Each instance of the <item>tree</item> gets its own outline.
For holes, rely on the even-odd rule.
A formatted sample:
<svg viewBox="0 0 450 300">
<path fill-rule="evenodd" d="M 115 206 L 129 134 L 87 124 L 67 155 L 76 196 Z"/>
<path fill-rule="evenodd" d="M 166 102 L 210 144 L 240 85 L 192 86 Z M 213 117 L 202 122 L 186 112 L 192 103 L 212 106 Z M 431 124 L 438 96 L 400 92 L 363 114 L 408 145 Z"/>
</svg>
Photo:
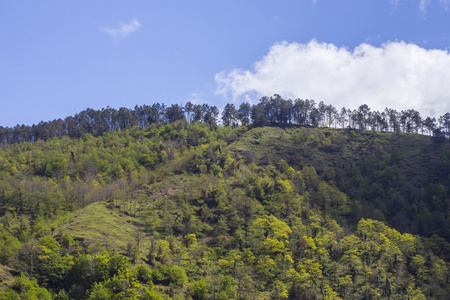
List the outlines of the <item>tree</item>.
<svg viewBox="0 0 450 300">
<path fill-rule="evenodd" d="M 148 123 L 151 124 L 157 124 L 163 122 L 163 116 L 165 113 L 165 105 L 163 104 L 155 103 L 149 108 L 148 119 Z"/>
<path fill-rule="evenodd" d="M 294 123 L 300 125 L 304 124 L 305 120 L 304 104 L 304 100 L 300 99 L 295 99 L 293 105 L 292 110 Z"/>
<path fill-rule="evenodd" d="M 18 239 L 16 237 L 9 235 L 5 229 L 0 226 L 0 263 L 3 265 L 10 265 L 13 263 L 16 256 L 19 252 L 22 246 Z"/>
<path fill-rule="evenodd" d="M 132 113 L 132 111 L 127 108 L 123 107 L 121 107 L 118 112 L 118 117 L 119 127 L 120 129 L 124 129 L 124 128 L 137 125 L 137 120 L 136 116 Z M 86 123 L 89 124 L 88 120 Z M 88 131 L 88 133 L 92 133 L 90 132 Z"/>
<path fill-rule="evenodd" d="M 421 125 L 422 121 L 420 115 L 420 113 L 412 109 L 407 109 L 409 110 L 401 111 L 400 118 L 400 123 L 402 126 L 402 130 L 405 132 L 409 133 L 414 131 L 417 133 Z"/>
<path fill-rule="evenodd" d="M 368 117 L 370 110 L 370 109 L 367 104 L 364 104 L 360 105 L 357 111 L 357 121 L 360 129 L 362 129 L 366 130 L 367 127 Z"/>
<path fill-rule="evenodd" d="M 318 107 L 318 113 L 319 111 L 318 118 L 318 125 L 321 126 L 325 126 L 329 124 L 326 124 L 326 118 L 327 108 L 326 104 L 322 101 L 320 101 Z"/>
<path fill-rule="evenodd" d="M 398 132 L 400 131 L 400 126 L 398 118 L 398 113 L 396 110 L 388 108 L 385 109 L 386 116 L 388 120 L 388 123 L 390 127 L 391 131 Z"/>
<path fill-rule="evenodd" d="M 281 99 L 281 103 L 280 107 L 279 118 L 278 122 L 281 124 L 291 124 L 292 120 L 293 110 L 293 105 L 291 100 L 285 100 Z"/>
<path fill-rule="evenodd" d="M 299 125 L 309 125 L 309 116 L 311 111 L 315 106 L 315 101 L 306 99 L 306 100 L 299 99 L 295 99 L 293 105 L 292 110 L 292 114 L 294 121 L 295 122 Z"/>
<path fill-rule="evenodd" d="M 232 104 L 227 104 L 224 109 L 222 113 L 222 117 L 223 125 L 226 126 L 231 126 L 236 127 L 237 125 L 236 121 L 237 117 L 237 111 L 234 105 Z"/>
<path fill-rule="evenodd" d="M 219 111 L 217 107 L 215 106 L 210 106 L 206 104 L 202 104 L 202 109 L 204 113 L 203 117 L 203 121 L 208 124 L 212 127 L 216 127 L 217 125 L 217 120 L 219 113 Z"/>
<path fill-rule="evenodd" d="M 208 295 L 210 286 L 203 277 L 202 279 L 193 282 L 192 285 L 192 299 L 195 300 L 203 300 L 208 299 Z"/>
<path fill-rule="evenodd" d="M 314 127 L 318 127 L 320 124 L 321 117 L 319 109 L 315 108 L 312 108 L 310 112 L 309 118 L 310 122 L 310 125 Z"/>
<path fill-rule="evenodd" d="M 183 107 L 177 104 L 172 104 L 171 106 L 166 108 L 165 114 L 167 122 L 168 123 L 172 123 L 183 118 L 184 118 L 184 116 Z"/>
<path fill-rule="evenodd" d="M 251 115 L 252 123 L 256 126 L 265 126 L 267 123 L 268 122 L 266 118 L 265 111 L 263 103 L 258 103 L 260 104 L 254 105 L 252 107 Z"/>
<path fill-rule="evenodd" d="M 0 299 L 33 299 L 52 300 L 52 294 L 48 290 L 44 288 L 39 286 L 35 278 L 31 279 L 24 275 L 26 274 L 22 274 L 14 280 L 12 287 L 4 292 L 0 292 Z"/>
<path fill-rule="evenodd" d="M 112 276 L 121 272 L 125 272 L 126 270 L 129 266 L 129 262 L 127 258 L 126 257 L 119 254 L 115 254 L 110 258 L 109 263 L 109 270 L 110 276 Z"/>
<path fill-rule="evenodd" d="M 186 103 L 184 110 L 186 112 L 187 116 L 187 121 L 189 125 L 191 121 L 191 117 L 190 115 L 193 111 L 194 106 L 190 101 Z"/>
<path fill-rule="evenodd" d="M 238 113 L 238 117 L 240 121 L 242 126 L 246 126 L 249 125 L 250 121 L 251 109 L 251 105 L 247 102 L 243 102 L 239 107 Z"/>
<path fill-rule="evenodd" d="M 292 232 L 291 228 L 284 222 L 271 215 L 268 217 L 262 218 L 258 218 L 252 225 L 249 230 L 252 234 L 254 241 L 253 240 L 254 251 L 270 255 L 274 255 L 284 253 L 289 236 Z"/>
<path fill-rule="evenodd" d="M 450 138 L 450 113 L 447 113 L 445 114 L 439 118 L 439 122 L 442 129 L 442 130 L 446 136 Z"/>
<path fill-rule="evenodd" d="M 428 117 L 423 121 L 423 125 L 427 130 L 428 134 L 431 136 L 436 128 L 436 120 L 437 119 Z"/>
<path fill-rule="evenodd" d="M 340 112 L 339 115 L 339 123 L 342 124 L 342 128 L 345 128 L 345 124 L 349 123 L 349 111 L 344 107 L 343 107 Z"/>
<path fill-rule="evenodd" d="M 193 105 L 192 110 L 194 114 L 192 119 L 193 119 L 194 122 L 201 121 L 203 121 L 205 112 L 204 113 L 204 109 L 207 107 L 197 104 L 195 105 Z"/>
<path fill-rule="evenodd" d="M 336 123 L 335 121 L 338 117 L 339 116 L 337 110 L 334 106 L 330 105 L 328 105 L 326 109 L 326 114 L 328 122 L 327 126 L 329 127 L 334 123 L 336 129 Z"/>
</svg>

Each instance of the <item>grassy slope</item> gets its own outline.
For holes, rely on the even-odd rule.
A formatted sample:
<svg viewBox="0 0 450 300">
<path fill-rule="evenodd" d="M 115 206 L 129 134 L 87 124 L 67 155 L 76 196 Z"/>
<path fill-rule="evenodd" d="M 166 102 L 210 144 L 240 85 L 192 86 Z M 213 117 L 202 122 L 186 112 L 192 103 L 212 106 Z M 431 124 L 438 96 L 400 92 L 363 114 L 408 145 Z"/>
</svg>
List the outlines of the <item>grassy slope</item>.
<svg viewBox="0 0 450 300">
<path fill-rule="evenodd" d="M 109 203 L 101 202 L 93 203 L 75 213 L 60 224 L 54 231 L 54 236 L 58 237 L 65 233 L 69 233 L 72 237 L 86 247 L 97 242 L 103 246 L 111 249 L 115 249 L 121 254 L 126 254 L 127 246 L 128 243 L 135 243 L 136 239 L 137 230 L 140 229 L 140 258 L 146 257 L 151 244 L 151 240 L 149 236 L 143 233 L 143 223 L 146 218 L 154 212 L 162 210 L 166 210 L 174 215 L 181 207 L 167 206 L 166 198 L 174 195 L 198 193 L 199 191 L 192 189 L 192 183 L 196 182 L 195 186 L 200 186 L 207 183 L 198 184 L 199 176 L 184 176 L 182 175 L 169 177 L 160 182 L 155 183 L 147 188 L 148 198 L 143 205 L 139 216 L 133 216 L 127 215 L 124 211 Z M 164 224 L 153 224 L 158 227 L 167 226 Z"/>
<path fill-rule="evenodd" d="M 68 232 L 75 239 L 87 245 L 97 242 L 101 244 L 118 250 L 122 254 L 126 253 L 127 243 L 135 243 L 136 232 L 142 225 L 138 218 L 126 215 L 116 207 L 102 202 L 98 202 L 90 205 L 82 209 L 70 217 L 67 221 L 63 223 L 55 230 L 54 235 L 58 236 L 63 233 Z M 148 249 L 150 245 L 150 241 L 142 235 L 142 239 L 140 242 L 140 249 Z"/>
<path fill-rule="evenodd" d="M 265 127 L 261 128 L 256 128 L 245 133 L 234 143 L 230 146 L 230 150 L 247 155 L 251 152 L 254 156 L 253 158 L 258 161 L 268 157 L 275 160 L 294 154 L 298 148 L 295 144 L 292 135 L 293 130 L 287 130 L 277 127 Z"/>
<path fill-rule="evenodd" d="M 444 145 L 436 146 L 430 137 L 416 134 L 406 134 L 384 133 L 369 131 L 361 131 L 354 134 L 346 130 L 337 130 L 329 128 L 292 128 L 264 127 L 251 130 L 242 135 L 235 143 L 230 146 L 230 150 L 240 153 L 245 156 L 252 154 L 255 162 L 264 162 L 269 158 L 272 163 L 276 163 L 279 159 L 284 159 L 295 167 L 313 166 L 320 172 L 327 168 L 339 168 L 351 166 L 358 167 L 370 167 L 371 160 L 379 164 L 389 165 L 394 164 L 411 180 L 418 184 L 423 184 L 437 174 L 440 164 L 440 157 L 443 152 L 450 149 L 449 143 Z M 390 161 L 396 148 L 399 152 L 399 160 L 395 162 Z"/>
<path fill-rule="evenodd" d="M 0 291 L 3 291 L 10 287 L 12 284 L 14 279 L 12 273 L 16 273 L 13 268 L 6 266 L 0 265 Z"/>
</svg>

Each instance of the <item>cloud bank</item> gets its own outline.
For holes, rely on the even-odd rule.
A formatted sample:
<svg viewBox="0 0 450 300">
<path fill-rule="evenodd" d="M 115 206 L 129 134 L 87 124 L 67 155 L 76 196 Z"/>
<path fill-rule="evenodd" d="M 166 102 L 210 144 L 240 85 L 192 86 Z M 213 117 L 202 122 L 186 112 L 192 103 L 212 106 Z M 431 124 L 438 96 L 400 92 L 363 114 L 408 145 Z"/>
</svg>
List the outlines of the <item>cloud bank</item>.
<svg viewBox="0 0 450 300">
<path fill-rule="evenodd" d="M 118 28 L 114 28 L 106 27 L 101 28 L 101 31 L 103 31 L 109 34 L 116 40 L 121 37 L 124 37 L 138 30 L 142 25 L 143 24 L 139 23 L 137 19 L 132 19 L 129 23 L 125 23 L 121 22 L 120 23 Z"/>
<path fill-rule="evenodd" d="M 439 116 L 450 111 L 450 55 L 447 51 L 423 49 L 415 45 L 402 42 L 388 42 L 378 48 L 364 43 L 354 49 L 340 48 L 328 43 L 320 43 L 314 40 L 306 44 L 284 42 L 273 45 L 267 55 L 255 63 L 253 70 L 236 69 L 216 74 L 217 94 L 221 94 L 236 101 L 251 98 L 255 100 L 262 96 L 280 95 L 286 98 L 312 99 L 334 105 L 338 108 L 356 108 L 362 104 L 367 104 L 374 110 L 383 110 L 387 107 L 399 110 L 416 109 L 424 116 Z"/>
</svg>

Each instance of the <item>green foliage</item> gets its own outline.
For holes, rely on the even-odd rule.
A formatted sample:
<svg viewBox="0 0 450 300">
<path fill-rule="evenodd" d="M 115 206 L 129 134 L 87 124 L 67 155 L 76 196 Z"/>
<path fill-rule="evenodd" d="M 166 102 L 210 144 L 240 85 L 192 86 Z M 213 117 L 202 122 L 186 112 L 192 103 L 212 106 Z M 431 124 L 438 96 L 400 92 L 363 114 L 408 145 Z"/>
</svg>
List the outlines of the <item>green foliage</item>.
<svg viewBox="0 0 450 300">
<path fill-rule="evenodd" d="M 0 224 L 0 264 L 5 265 L 9 265 L 13 262 L 16 255 L 18 254 L 21 247 L 21 244 L 17 238 L 13 236 L 6 230 Z"/>
<path fill-rule="evenodd" d="M 209 284 L 203 278 L 194 282 L 193 281 L 191 290 L 192 289 L 191 293 L 192 295 L 192 299 L 197 300 L 203 300 L 208 299 L 209 288 L 210 288 Z"/>
<path fill-rule="evenodd" d="M 138 280 L 143 283 L 147 283 L 152 280 L 152 272 L 146 265 L 142 264 L 137 266 L 136 266 L 135 270 L 134 268 L 135 275 L 137 279 Z"/>
<path fill-rule="evenodd" d="M 155 163 L 154 159 L 152 158 L 147 154 L 141 154 L 139 157 L 138 162 L 145 167 L 149 168 L 153 166 Z"/>
<path fill-rule="evenodd" d="M 109 263 L 109 270 L 110 276 L 112 276 L 126 271 L 129 266 L 129 262 L 127 258 L 121 255 L 117 254 L 115 254 L 110 258 Z"/>
<path fill-rule="evenodd" d="M 61 289 L 57 295 L 56 295 L 54 299 L 57 300 L 68 300 L 70 299 L 65 290 L 63 289 Z"/>
<path fill-rule="evenodd" d="M 51 296 L 60 299 L 392 299 L 448 298 L 449 256 L 448 201 L 449 197 L 446 143 L 436 148 L 429 139 L 403 134 L 381 133 L 301 127 L 224 128 L 193 121 L 188 124 L 182 120 L 176 123 L 153 125 L 147 129 L 132 128 L 80 138 L 62 138 L 27 144 L 9 145 L 0 151 L 0 264 L 11 266 L 0 270 L 0 277 L 9 278 L 6 272 L 26 272 L 13 283 L 8 279 L 0 298 L 13 299 Z"/>
<path fill-rule="evenodd" d="M 3 292 L 0 292 L 0 299 L 34 299 L 51 300 L 52 298 L 51 294 L 46 288 L 40 287 L 35 279 L 30 280 L 25 274 L 21 274 L 20 276 L 16 278 L 11 288 Z"/>
<path fill-rule="evenodd" d="M 142 297 L 139 299 L 144 300 L 161 300 L 163 299 L 156 291 L 148 289 L 144 289 L 144 291 Z"/>
<path fill-rule="evenodd" d="M 70 235 L 70 234 L 66 232 L 66 233 L 63 234 L 61 238 L 61 245 L 66 247 L 70 247 L 71 246 L 74 244 L 74 240 L 73 239 Z"/>
<path fill-rule="evenodd" d="M 54 251 L 58 251 L 60 250 L 60 246 L 58 242 L 52 237 L 50 236 L 45 236 L 39 239 L 39 243 L 44 247 L 49 250 L 53 252 Z"/>
<path fill-rule="evenodd" d="M 152 271 L 152 276 L 155 283 L 161 283 L 167 285 L 172 284 L 176 286 L 183 286 L 183 284 L 187 283 L 187 278 L 186 271 L 182 267 L 175 265 L 171 266 L 165 265 L 161 265 Z"/>
</svg>

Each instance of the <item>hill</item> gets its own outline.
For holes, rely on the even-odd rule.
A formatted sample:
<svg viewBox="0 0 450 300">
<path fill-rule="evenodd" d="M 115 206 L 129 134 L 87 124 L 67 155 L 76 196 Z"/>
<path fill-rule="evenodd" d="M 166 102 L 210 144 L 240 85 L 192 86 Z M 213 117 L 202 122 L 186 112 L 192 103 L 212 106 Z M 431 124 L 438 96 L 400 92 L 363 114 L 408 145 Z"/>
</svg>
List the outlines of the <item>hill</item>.
<svg viewBox="0 0 450 300">
<path fill-rule="evenodd" d="M 89 134 L 81 138 L 64 137 L 35 142 L 6 145 L 0 152 L 0 206 L 2 215 L 0 229 L 0 259 L 7 289 L 0 297 L 23 297 L 91 299 L 133 298 L 142 299 L 386 299 L 392 298 L 445 299 L 449 294 L 449 246 L 448 201 L 450 194 L 450 144 L 445 140 L 413 134 L 303 127 L 211 127 L 207 124 L 196 122 L 189 125 L 182 121 L 140 129 L 135 127 L 94 136 Z"/>
<path fill-rule="evenodd" d="M 450 167 L 450 149 L 448 144 L 437 143 L 435 139 L 417 134 L 387 133 L 372 131 L 339 130 L 327 128 L 292 128 L 264 127 L 251 130 L 242 135 L 230 148 L 243 156 L 249 161 L 268 164 L 280 162 L 281 158 L 300 171 L 303 167 L 314 167 L 319 177 L 326 181 L 336 185 L 338 189 L 348 195 L 355 205 L 357 200 L 362 207 L 355 207 L 352 218 L 356 221 L 363 217 L 385 221 L 401 231 L 430 236 L 436 233 L 450 241 L 450 237 L 447 208 Z"/>
</svg>

